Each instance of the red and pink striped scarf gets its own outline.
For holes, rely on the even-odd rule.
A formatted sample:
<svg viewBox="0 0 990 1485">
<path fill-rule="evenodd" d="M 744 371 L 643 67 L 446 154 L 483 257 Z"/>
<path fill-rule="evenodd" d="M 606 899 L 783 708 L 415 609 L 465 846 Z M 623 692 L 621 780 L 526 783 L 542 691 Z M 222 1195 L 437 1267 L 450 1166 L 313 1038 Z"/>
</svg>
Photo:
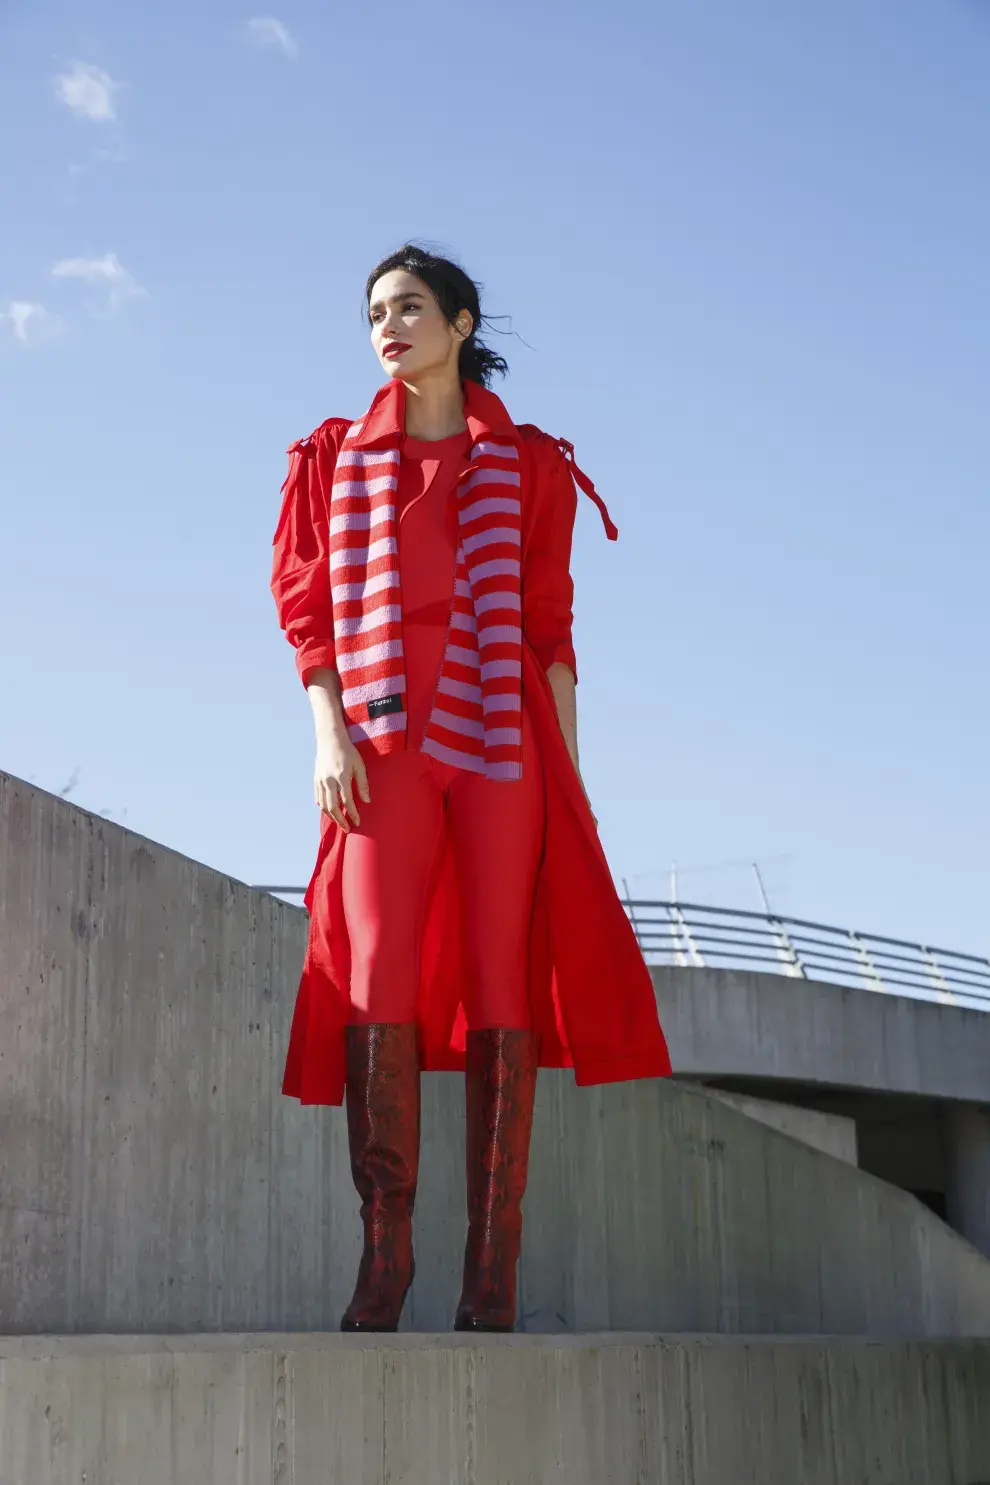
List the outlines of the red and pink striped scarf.
<svg viewBox="0 0 990 1485">
<path fill-rule="evenodd" d="M 519 447 L 503 433 L 478 436 L 457 486 L 458 533 L 452 609 L 436 693 L 421 750 L 444 762 L 499 780 L 517 780 L 522 774 L 521 480 Z M 407 715 L 396 513 L 400 452 L 398 435 L 390 447 L 356 447 L 367 414 L 349 427 L 338 454 L 330 499 L 329 558 L 336 658 L 349 734 L 354 742 L 370 741 L 379 754 L 400 750 L 406 746 Z"/>
</svg>

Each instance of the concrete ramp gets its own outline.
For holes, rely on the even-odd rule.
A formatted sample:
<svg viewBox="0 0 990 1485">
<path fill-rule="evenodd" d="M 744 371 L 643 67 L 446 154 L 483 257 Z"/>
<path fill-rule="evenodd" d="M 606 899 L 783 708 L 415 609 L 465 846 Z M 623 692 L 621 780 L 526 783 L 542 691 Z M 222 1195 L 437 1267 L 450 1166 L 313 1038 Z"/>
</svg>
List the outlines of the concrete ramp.
<svg viewBox="0 0 990 1485">
<path fill-rule="evenodd" d="M 280 1335 L 182 1338 L 101 1337 L 0 1342 L 0 1479 L 13 1485 L 353 1485 L 767 1485 L 984 1485 L 990 1478 L 990 1343 L 692 1338 L 647 1336 L 509 1337 L 478 1344 L 472 1338 L 429 1336 L 386 1338 Z"/>
<path fill-rule="evenodd" d="M 332 1330 L 349 1295 L 357 1263 L 358 1225 L 341 1112 L 301 1107 L 278 1092 L 305 931 L 305 914 L 19 781 L 0 774 L 0 1334 Z M 521 1277 L 522 1321 L 529 1332 L 634 1330 L 763 1334 L 990 1335 L 990 1263 L 908 1194 L 761 1125 L 701 1093 L 659 1081 L 580 1091 L 566 1072 L 541 1076 Z M 445 1330 L 455 1307 L 464 1224 L 462 1086 L 453 1075 L 434 1075 L 425 1082 L 425 1144 L 417 1223 L 418 1274 L 404 1323 L 421 1331 Z"/>
</svg>

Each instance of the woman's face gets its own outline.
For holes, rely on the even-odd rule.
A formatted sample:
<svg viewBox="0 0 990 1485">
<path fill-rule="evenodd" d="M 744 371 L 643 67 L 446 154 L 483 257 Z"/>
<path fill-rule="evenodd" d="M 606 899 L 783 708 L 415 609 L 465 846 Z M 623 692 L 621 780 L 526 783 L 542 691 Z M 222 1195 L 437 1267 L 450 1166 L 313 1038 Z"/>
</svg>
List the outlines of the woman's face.
<svg viewBox="0 0 990 1485">
<path fill-rule="evenodd" d="M 459 348 L 472 329 L 471 314 L 466 310 L 459 311 L 456 327 L 448 322 L 432 292 L 423 281 L 404 269 L 396 269 L 385 274 L 374 284 L 369 305 L 372 344 L 384 370 L 391 377 L 414 383 L 423 377 L 448 374 L 456 377 Z"/>
</svg>

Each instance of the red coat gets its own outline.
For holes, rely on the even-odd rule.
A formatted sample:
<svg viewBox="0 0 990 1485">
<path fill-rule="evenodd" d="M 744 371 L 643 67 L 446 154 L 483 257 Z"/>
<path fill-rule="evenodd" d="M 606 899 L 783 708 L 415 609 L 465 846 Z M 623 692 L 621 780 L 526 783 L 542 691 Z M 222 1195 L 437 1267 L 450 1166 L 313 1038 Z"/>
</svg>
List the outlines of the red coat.
<svg viewBox="0 0 990 1485">
<path fill-rule="evenodd" d="M 533 427 L 516 428 L 496 395 L 468 383 L 466 405 L 469 424 L 477 420 L 495 432 L 509 432 L 519 442 L 522 459 L 523 541 L 523 697 L 533 724 L 546 787 L 546 838 L 536 889 L 530 945 L 530 996 L 533 1028 L 541 1034 L 541 1066 L 573 1066 L 579 1085 L 669 1075 L 671 1068 L 650 977 L 630 923 L 616 893 L 589 807 L 563 740 L 545 667 L 559 659 L 576 669 L 570 636 L 572 586 L 568 563 L 577 497 L 559 444 Z M 305 900 L 311 918 L 308 944 L 290 1034 L 282 1091 L 304 1103 L 341 1104 L 344 1088 L 344 1030 L 349 1010 L 350 949 L 341 904 L 342 831 L 323 815 L 320 848 Z M 294 446 L 275 543 L 272 590 L 304 684 L 312 670 L 335 663 L 327 554 L 327 508 L 336 452 L 348 423 L 330 419 L 310 439 Z M 463 981 L 456 877 L 451 849 L 446 850 L 425 924 L 418 1019 L 424 1069 L 463 1069 L 466 1024 L 458 990 Z M 401 415 L 401 402 L 394 393 L 383 396 L 385 424 Z M 580 473 L 576 477 L 599 504 L 610 536 L 618 535 L 594 490 Z"/>
</svg>

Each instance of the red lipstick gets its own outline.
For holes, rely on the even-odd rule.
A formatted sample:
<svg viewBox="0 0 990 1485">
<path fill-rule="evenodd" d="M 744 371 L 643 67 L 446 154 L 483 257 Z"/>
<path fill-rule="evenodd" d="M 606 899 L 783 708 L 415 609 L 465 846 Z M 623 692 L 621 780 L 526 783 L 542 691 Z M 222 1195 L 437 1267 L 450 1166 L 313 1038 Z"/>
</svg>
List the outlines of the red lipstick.
<svg viewBox="0 0 990 1485">
<path fill-rule="evenodd" d="M 391 358 L 397 357 L 406 351 L 411 348 L 408 344 L 399 342 L 390 342 L 384 348 L 382 353 L 384 357 Z"/>
</svg>

